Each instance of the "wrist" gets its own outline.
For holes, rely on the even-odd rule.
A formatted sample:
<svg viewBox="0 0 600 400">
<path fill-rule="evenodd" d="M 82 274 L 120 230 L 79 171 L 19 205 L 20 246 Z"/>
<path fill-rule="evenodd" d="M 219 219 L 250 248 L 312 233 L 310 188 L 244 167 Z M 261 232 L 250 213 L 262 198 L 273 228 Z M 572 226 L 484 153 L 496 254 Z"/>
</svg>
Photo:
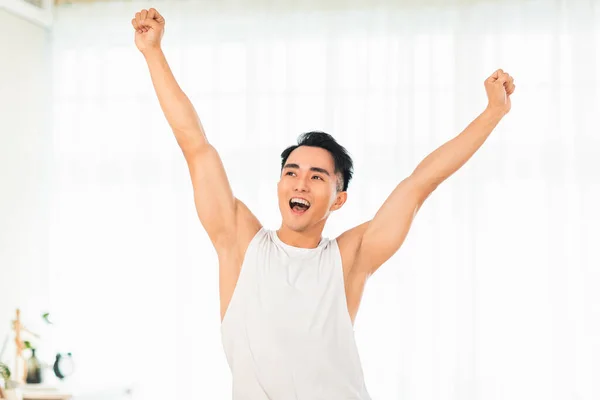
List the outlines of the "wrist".
<svg viewBox="0 0 600 400">
<path fill-rule="evenodd" d="M 506 112 L 503 108 L 497 107 L 492 107 L 488 105 L 482 114 L 483 115 L 491 119 L 500 121 L 506 114 Z"/>
<path fill-rule="evenodd" d="M 141 51 L 141 52 L 146 59 L 154 57 L 161 54 L 162 52 L 162 48 L 161 50 L 160 46 L 156 46 L 158 47 L 150 47 Z"/>
</svg>

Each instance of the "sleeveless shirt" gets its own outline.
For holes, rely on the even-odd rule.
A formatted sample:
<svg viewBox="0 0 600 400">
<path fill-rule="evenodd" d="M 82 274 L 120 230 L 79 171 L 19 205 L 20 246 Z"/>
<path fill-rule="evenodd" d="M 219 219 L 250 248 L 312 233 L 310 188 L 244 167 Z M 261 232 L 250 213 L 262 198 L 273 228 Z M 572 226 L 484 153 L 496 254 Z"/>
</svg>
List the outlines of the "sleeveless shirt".
<svg viewBox="0 0 600 400">
<path fill-rule="evenodd" d="M 245 255 L 238 280 L 221 325 L 222 342 L 232 374 L 233 400 L 370 400 L 364 381 L 363 373 L 355 341 L 354 330 L 347 308 L 341 257 L 337 241 L 322 238 L 318 246 L 310 249 L 294 247 L 282 242 L 275 231 L 261 228 L 251 241 Z"/>
</svg>

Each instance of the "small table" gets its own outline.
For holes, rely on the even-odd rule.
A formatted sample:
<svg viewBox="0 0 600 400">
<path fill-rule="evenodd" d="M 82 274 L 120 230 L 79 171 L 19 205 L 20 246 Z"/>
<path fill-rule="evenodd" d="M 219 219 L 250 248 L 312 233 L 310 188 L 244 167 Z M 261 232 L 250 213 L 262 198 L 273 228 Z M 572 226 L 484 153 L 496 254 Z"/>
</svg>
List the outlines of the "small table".
<svg viewBox="0 0 600 400">
<path fill-rule="evenodd" d="M 26 384 L 21 387 L 21 389 L 23 396 L 23 400 L 69 400 L 73 397 L 71 393 L 54 386 L 39 384 L 29 384 L 31 385 Z"/>
<path fill-rule="evenodd" d="M 72 397 L 72 395 L 67 393 L 53 392 L 25 392 L 23 395 L 23 400 L 70 400 Z"/>
</svg>

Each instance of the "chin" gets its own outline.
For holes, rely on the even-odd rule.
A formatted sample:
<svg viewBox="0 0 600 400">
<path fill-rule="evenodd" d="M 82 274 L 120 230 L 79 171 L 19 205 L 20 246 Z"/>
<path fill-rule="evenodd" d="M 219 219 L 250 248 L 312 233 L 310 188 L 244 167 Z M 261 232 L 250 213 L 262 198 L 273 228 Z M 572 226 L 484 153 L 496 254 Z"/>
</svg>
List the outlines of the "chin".
<svg viewBox="0 0 600 400">
<path fill-rule="evenodd" d="M 289 229 L 296 232 L 301 232 L 307 229 L 311 224 L 310 219 L 303 216 L 297 216 L 289 212 L 289 210 L 285 210 L 282 214 L 282 224 L 286 226 Z"/>
<path fill-rule="evenodd" d="M 288 217 L 289 218 L 283 218 L 283 222 L 286 227 L 293 231 L 298 232 L 302 232 L 306 230 L 310 225 L 310 221 L 298 221 Z"/>
</svg>

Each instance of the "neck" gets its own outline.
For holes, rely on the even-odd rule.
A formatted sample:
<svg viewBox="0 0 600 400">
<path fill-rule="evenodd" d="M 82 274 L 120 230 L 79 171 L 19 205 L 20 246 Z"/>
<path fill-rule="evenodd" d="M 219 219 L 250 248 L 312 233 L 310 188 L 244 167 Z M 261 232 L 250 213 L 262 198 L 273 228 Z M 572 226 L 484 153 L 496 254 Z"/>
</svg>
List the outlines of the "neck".
<svg viewBox="0 0 600 400">
<path fill-rule="evenodd" d="M 300 232 L 292 230 L 283 224 L 280 227 L 276 232 L 280 240 L 286 244 L 294 247 L 305 248 L 316 248 L 319 244 L 321 240 L 324 223 L 321 223 Z"/>
</svg>

